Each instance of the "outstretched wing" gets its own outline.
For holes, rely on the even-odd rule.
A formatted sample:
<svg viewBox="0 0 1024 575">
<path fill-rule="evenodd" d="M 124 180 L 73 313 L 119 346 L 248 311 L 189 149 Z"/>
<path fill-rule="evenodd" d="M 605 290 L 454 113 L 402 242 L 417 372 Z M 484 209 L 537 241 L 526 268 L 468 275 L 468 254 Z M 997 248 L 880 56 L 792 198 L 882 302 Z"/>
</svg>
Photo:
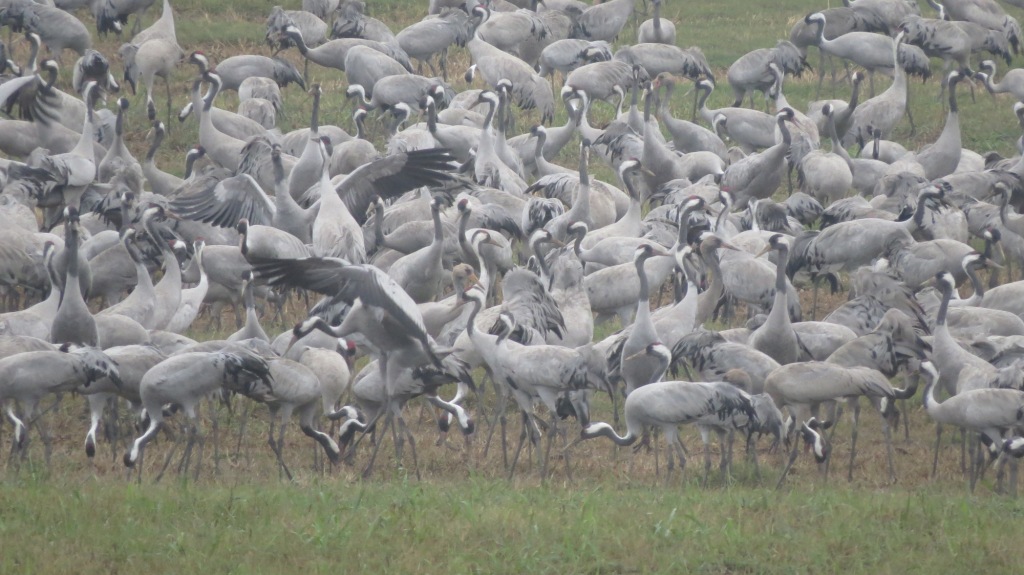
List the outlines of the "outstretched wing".
<svg viewBox="0 0 1024 575">
<path fill-rule="evenodd" d="M 245 218 L 253 225 L 271 225 L 276 210 L 274 204 L 254 179 L 247 174 L 240 174 L 221 181 L 211 190 L 176 197 L 171 204 L 172 211 L 182 217 L 220 227 L 231 228 L 238 224 L 240 219 Z"/>
<path fill-rule="evenodd" d="M 380 196 L 383 200 L 400 196 L 406 192 L 424 186 L 438 186 L 454 178 L 451 173 L 453 158 L 447 149 L 428 149 L 395 154 L 373 161 L 354 170 L 337 188 L 349 211 L 360 225 L 364 223 L 366 214 L 374 196 Z"/>
</svg>

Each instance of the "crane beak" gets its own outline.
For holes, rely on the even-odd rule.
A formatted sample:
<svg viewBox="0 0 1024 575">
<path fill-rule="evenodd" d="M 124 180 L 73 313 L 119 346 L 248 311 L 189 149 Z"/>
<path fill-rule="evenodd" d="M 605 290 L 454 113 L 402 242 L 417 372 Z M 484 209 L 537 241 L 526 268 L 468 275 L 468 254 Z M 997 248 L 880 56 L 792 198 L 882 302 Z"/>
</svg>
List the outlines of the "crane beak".
<svg viewBox="0 0 1024 575">
<path fill-rule="evenodd" d="M 756 257 L 754 258 L 759 258 L 764 255 L 770 251 L 771 251 L 771 246 L 767 246 L 754 256 Z"/>
<path fill-rule="evenodd" d="M 287 356 L 289 352 L 298 340 L 299 338 L 297 337 L 293 334 L 291 338 L 287 347 L 282 355 L 282 357 Z"/>
<path fill-rule="evenodd" d="M 629 356 L 623 360 L 623 363 L 630 361 L 631 361 L 640 357 L 646 355 L 646 349 L 641 351 L 640 351 L 633 354 Z"/>
<path fill-rule="evenodd" d="M 736 251 L 742 251 L 741 249 L 737 247 L 730 243 L 723 241 L 720 245 L 721 248 Z"/>
<path fill-rule="evenodd" d="M 990 259 L 986 258 L 982 264 L 986 267 L 996 269 L 1003 269 L 1003 266 Z"/>
<path fill-rule="evenodd" d="M 581 435 L 572 442 L 564 447 L 562 451 L 563 454 L 567 452 L 578 444 L 584 441 L 586 438 Z"/>
</svg>

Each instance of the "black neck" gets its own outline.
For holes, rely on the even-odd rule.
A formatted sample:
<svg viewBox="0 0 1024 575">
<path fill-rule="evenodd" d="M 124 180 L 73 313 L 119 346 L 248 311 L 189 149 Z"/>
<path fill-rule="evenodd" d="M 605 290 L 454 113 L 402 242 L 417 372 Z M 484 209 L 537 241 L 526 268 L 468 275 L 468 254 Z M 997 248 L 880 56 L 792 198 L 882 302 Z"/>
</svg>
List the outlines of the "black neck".
<svg viewBox="0 0 1024 575">
<path fill-rule="evenodd" d="M 784 246 L 780 246 L 778 249 L 777 267 L 775 289 L 780 293 L 785 293 L 787 288 L 786 283 L 786 270 L 788 263 L 789 256 L 788 247 Z"/>
<path fill-rule="evenodd" d="M 642 256 L 636 260 L 635 264 L 638 275 L 640 286 L 638 301 L 643 302 L 649 300 L 650 296 L 649 289 L 649 282 L 644 270 L 644 266 L 649 256 Z"/>
<path fill-rule="evenodd" d="M 943 282 L 941 289 L 942 298 L 936 320 L 936 326 L 944 326 L 946 323 L 947 312 L 952 295 L 952 287 L 949 287 Z"/>
</svg>

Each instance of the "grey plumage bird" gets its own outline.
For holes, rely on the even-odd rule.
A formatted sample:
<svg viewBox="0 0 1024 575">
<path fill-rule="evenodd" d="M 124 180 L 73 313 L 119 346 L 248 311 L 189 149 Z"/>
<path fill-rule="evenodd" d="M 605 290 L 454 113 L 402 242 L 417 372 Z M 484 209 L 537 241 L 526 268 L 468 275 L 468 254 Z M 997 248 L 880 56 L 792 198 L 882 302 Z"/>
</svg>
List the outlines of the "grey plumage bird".
<svg viewBox="0 0 1024 575">
<path fill-rule="evenodd" d="M 245 394 L 250 397 L 257 395 L 267 399 L 272 398 L 272 381 L 269 367 L 266 361 L 244 348 L 233 346 L 217 352 L 188 352 L 173 356 L 155 366 L 144 375 L 140 383 L 140 397 L 150 422 L 145 432 L 135 440 L 124 456 L 124 464 L 128 467 L 134 467 L 139 460 L 145 447 L 158 433 L 164 422 L 163 406 L 167 404 L 179 405 L 191 422 L 183 459 L 183 469 L 187 472 L 192 450 L 200 435 L 196 410 L 199 402 L 221 388 Z M 195 473 L 197 477 L 200 472 L 201 460 L 196 463 Z M 183 433 L 179 441 L 186 437 Z"/>
<path fill-rule="evenodd" d="M 28 351 L 0 359 L 0 373 L 2 377 L 0 388 L 0 402 L 17 401 L 23 407 L 22 418 L 17 417 L 13 409 L 8 408 L 7 414 L 14 425 L 13 448 L 20 450 L 27 448 L 27 428 L 36 416 L 39 403 L 46 395 L 71 391 L 81 386 L 87 387 L 94 381 L 107 377 L 119 383 L 117 364 L 95 347 L 81 347 L 64 344 L 58 349 L 50 351 Z M 46 449 L 46 459 L 49 464 L 51 438 L 46 431 L 43 439 Z M 36 422 L 39 429 L 44 429 L 42 425 Z"/>
<path fill-rule="evenodd" d="M 91 46 L 91 37 L 87 28 L 77 17 L 54 6 L 25 1 L 26 2 L 13 2 L 0 13 L 0 22 L 21 30 L 35 33 L 58 59 L 65 49 L 73 50 L 81 57 Z"/>
<path fill-rule="evenodd" d="M 397 43 L 410 58 L 417 61 L 417 73 L 422 74 L 423 63 L 427 63 L 436 75 L 432 60 L 435 55 L 439 55 L 439 64 L 443 79 L 448 80 L 447 56 L 450 46 L 464 46 L 472 36 L 470 19 L 464 11 L 457 9 L 449 9 L 436 18 L 427 18 L 400 31 L 396 36 Z"/>
<path fill-rule="evenodd" d="M 635 6 L 635 0 L 610 0 L 609 2 L 586 8 L 583 12 L 577 15 L 571 14 L 573 21 L 571 36 L 578 39 L 597 40 L 611 42 L 615 41 L 633 13 Z"/>
<path fill-rule="evenodd" d="M 223 90 L 237 90 L 244 80 L 251 77 L 263 77 L 273 79 L 280 87 L 285 87 L 290 83 L 297 83 L 304 91 L 306 87 L 305 82 L 295 66 L 286 60 L 258 55 L 240 55 L 227 58 L 218 63 L 216 67 L 216 73 L 221 78 Z"/>
<path fill-rule="evenodd" d="M 786 123 L 792 122 L 795 115 L 793 109 L 787 108 L 776 113 L 776 123 L 782 135 L 782 141 L 757 154 L 752 154 L 729 166 L 721 177 L 721 189 L 730 193 L 735 197 L 737 207 L 744 208 L 749 200 L 769 198 L 778 188 L 782 179 L 782 173 L 791 142 L 790 130 Z"/>
<path fill-rule="evenodd" d="M 98 32 L 102 36 L 110 32 L 114 32 L 120 35 L 131 16 L 136 14 L 136 23 L 132 31 L 133 35 L 141 30 L 141 15 L 151 7 L 155 0 L 101 0 L 93 4 L 93 14 L 95 18 Z"/>
<path fill-rule="evenodd" d="M 79 253 L 79 218 L 77 210 L 70 207 L 66 209 L 65 218 L 67 269 L 64 285 L 72 287 L 64 290 L 50 329 L 50 340 L 57 343 L 69 343 L 99 348 L 100 343 L 95 321 L 78 287 L 80 270 Z"/>
<path fill-rule="evenodd" d="M 774 62 L 785 74 L 799 77 L 805 69 L 809 68 L 804 55 L 795 45 L 788 41 L 780 39 L 774 48 L 762 48 L 744 54 L 730 65 L 727 74 L 727 78 L 734 95 L 733 107 L 741 107 L 744 99 L 749 95 L 751 108 L 753 106 L 753 92 L 760 92 L 765 95 L 775 82 L 775 76 L 767 65 Z"/>
<path fill-rule="evenodd" d="M 603 436 L 622 446 L 631 445 L 647 433 L 650 427 L 660 428 L 669 447 L 669 474 L 673 468 L 672 458 L 677 457 L 681 473 L 685 470 L 686 458 L 684 449 L 678 438 L 678 426 L 682 424 L 700 424 L 705 421 L 720 423 L 731 422 L 738 418 L 748 421 L 757 421 L 757 415 L 746 392 L 728 383 L 722 382 L 701 382 L 667 381 L 647 385 L 627 397 L 624 406 L 624 416 L 626 420 L 626 434 L 622 436 L 617 435 L 611 425 L 601 422 L 589 424 L 580 433 L 580 441 Z"/>
<path fill-rule="evenodd" d="M 527 64 L 514 56 L 508 55 L 477 37 L 473 37 L 467 44 L 474 64 L 467 73 L 467 78 L 471 80 L 477 70 L 486 83 L 494 89 L 497 89 L 501 80 L 509 80 L 512 85 L 512 94 L 518 106 L 525 110 L 535 108 L 539 111 L 542 123 L 547 123 L 554 117 L 554 99 L 549 81 L 539 75 Z"/>
<path fill-rule="evenodd" d="M 637 32 L 637 43 L 661 43 L 671 45 L 675 45 L 676 35 L 675 24 L 670 20 L 661 17 L 661 8 L 664 0 L 652 0 L 653 8 L 653 13 L 652 18 L 641 23 Z"/>
</svg>

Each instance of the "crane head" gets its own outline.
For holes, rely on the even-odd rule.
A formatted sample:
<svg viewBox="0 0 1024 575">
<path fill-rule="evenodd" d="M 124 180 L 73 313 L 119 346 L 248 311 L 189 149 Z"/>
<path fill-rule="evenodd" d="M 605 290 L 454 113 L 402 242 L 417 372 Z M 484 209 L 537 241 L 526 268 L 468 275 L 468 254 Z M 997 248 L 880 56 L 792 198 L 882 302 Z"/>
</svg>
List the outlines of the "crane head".
<svg viewBox="0 0 1024 575">
<path fill-rule="evenodd" d="M 795 117 L 795 111 L 789 107 L 785 107 L 775 115 L 778 119 L 792 122 Z"/>
<path fill-rule="evenodd" d="M 823 116 L 827 117 L 831 117 L 834 112 L 834 106 L 830 103 L 826 103 L 822 108 L 821 112 Z"/>
<path fill-rule="evenodd" d="M 826 427 L 813 416 L 811 419 L 801 425 L 801 436 L 805 442 L 807 449 L 812 450 L 816 461 L 820 463 L 824 462 L 827 458 L 830 450 L 824 436 L 820 431 Z"/>
<path fill-rule="evenodd" d="M 671 351 L 669 349 L 665 344 L 659 341 L 648 344 L 644 349 L 624 359 L 623 363 L 639 358 L 641 356 L 649 356 L 667 364 L 671 361 L 672 357 Z"/>
<path fill-rule="evenodd" d="M 190 63 L 197 65 L 201 70 L 205 70 L 209 69 L 209 60 L 202 51 L 193 51 L 190 55 L 188 59 Z"/>
<path fill-rule="evenodd" d="M 486 295 L 484 291 L 484 287 L 477 283 L 473 283 L 464 293 L 464 298 L 469 301 L 475 304 L 483 305 Z"/>
<path fill-rule="evenodd" d="M 935 277 L 936 285 L 942 293 L 951 292 L 955 286 L 955 282 L 953 276 L 948 272 L 939 272 Z"/>
<path fill-rule="evenodd" d="M 644 243 L 637 247 L 634 252 L 634 262 L 645 260 L 651 257 L 671 255 L 663 249 L 648 243 Z"/>
<path fill-rule="evenodd" d="M 500 243 L 492 237 L 489 230 L 481 229 L 477 229 L 473 234 L 471 238 L 471 245 L 478 246 L 478 247 L 483 244 L 487 244 L 501 247 Z"/>
<path fill-rule="evenodd" d="M 585 222 L 581 221 L 574 221 L 567 227 L 567 231 L 574 236 L 585 237 L 589 230 L 589 226 Z"/>
<path fill-rule="evenodd" d="M 932 361 L 928 360 L 920 361 L 918 370 L 921 375 L 925 376 L 927 382 L 932 383 L 937 382 L 939 378 L 939 375 Z"/>
<path fill-rule="evenodd" d="M 804 19 L 804 23 L 808 25 L 820 22 L 823 26 L 825 23 L 825 17 L 823 13 L 819 12 L 815 12 L 807 15 Z"/>
<path fill-rule="evenodd" d="M 624 182 L 628 174 L 635 173 L 639 171 L 642 167 L 640 161 L 634 158 L 621 162 L 618 171 L 619 176 Z"/>
<path fill-rule="evenodd" d="M 498 95 L 494 92 L 489 90 L 485 90 L 480 93 L 477 99 L 476 104 L 487 104 L 495 107 L 499 104 L 499 100 Z"/>
<path fill-rule="evenodd" d="M 1003 441 L 1002 450 L 1008 454 L 1018 459 L 1024 456 L 1024 437 L 1017 436 Z"/>
<path fill-rule="evenodd" d="M 528 242 L 528 243 L 534 250 L 536 245 L 551 244 L 561 248 L 564 244 L 555 238 L 550 230 L 541 228 L 533 232 Z M 490 234 L 488 234 L 488 238 L 490 238 Z"/>
</svg>

